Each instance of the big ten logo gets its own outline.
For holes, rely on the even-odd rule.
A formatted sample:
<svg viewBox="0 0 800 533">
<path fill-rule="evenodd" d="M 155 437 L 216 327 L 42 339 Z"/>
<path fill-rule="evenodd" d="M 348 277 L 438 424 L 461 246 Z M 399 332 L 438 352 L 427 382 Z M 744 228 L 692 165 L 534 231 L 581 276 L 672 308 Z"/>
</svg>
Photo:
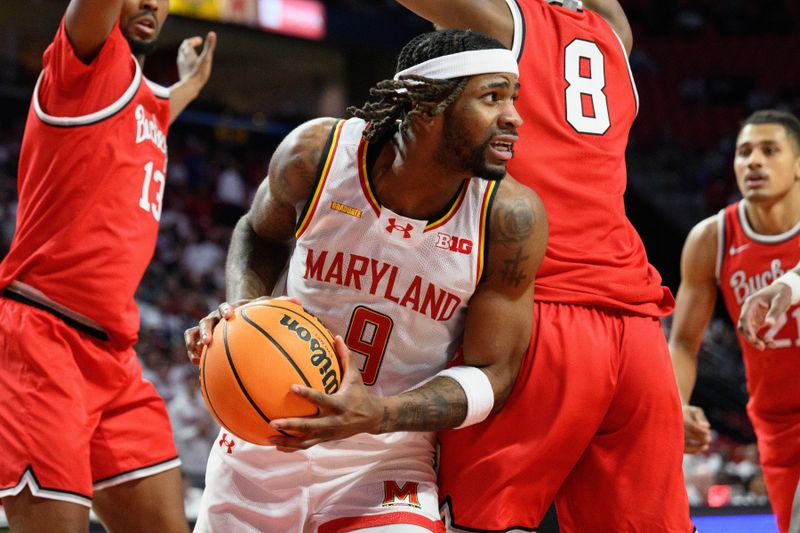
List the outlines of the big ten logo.
<svg viewBox="0 0 800 533">
<path fill-rule="evenodd" d="M 382 506 L 384 507 L 402 505 L 400 506 L 408 506 L 417 508 L 421 508 L 418 495 L 418 482 L 406 482 L 401 486 L 396 482 L 392 480 L 386 480 L 384 483 L 384 499 Z"/>
<path fill-rule="evenodd" d="M 473 242 L 468 239 L 461 238 L 444 233 L 438 233 L 435 246 L 440 248 L 449 250 L 456 253 L 469 254 L 471 253 L 473 246 Z"/>
</svg>

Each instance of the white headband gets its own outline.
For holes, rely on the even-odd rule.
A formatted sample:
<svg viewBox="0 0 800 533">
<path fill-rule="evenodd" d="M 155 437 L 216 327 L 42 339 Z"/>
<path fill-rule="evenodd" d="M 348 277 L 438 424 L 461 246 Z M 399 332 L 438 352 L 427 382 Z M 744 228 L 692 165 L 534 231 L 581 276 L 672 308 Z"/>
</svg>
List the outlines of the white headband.
<svg viewBox="0 0 800 533">
<path fill-rule="evenodd" d="M 402 76 L 414 75 L 437 79 L 447 79 L 491 73 L 512 73 L 518 76 L 518 68 L 515 56 L 510 50 L 502 49 L 484 49 L 482 50 L 473 50 L 442 56 L 426 61 L 403 70 L 395 74 L 394 80 L 398 80 Z"/>
</svg>

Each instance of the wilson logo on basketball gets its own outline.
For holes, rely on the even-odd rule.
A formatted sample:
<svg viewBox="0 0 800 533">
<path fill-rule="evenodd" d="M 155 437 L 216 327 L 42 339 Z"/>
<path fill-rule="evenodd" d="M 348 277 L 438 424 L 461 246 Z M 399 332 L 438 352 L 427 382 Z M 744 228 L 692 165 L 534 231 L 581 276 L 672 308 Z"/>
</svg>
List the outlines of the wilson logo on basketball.
<svg viewBox="0 0 800 533">
<path fill-rule="evenodd" d="M 280 324 L 296 335 L 301 340 L 308 343 L 311 351 L 311 355 L 310 360 L 323 377 L 322 381 L 326 394 L 332 394 L 339 390 L 339 382 L 336 372 L 332 367 L 332 361 L 326 350 L 320 343 L 318 339 L 314 338 L 308 329 L 299 325 L 298 321 L 285 313 L 281 319 Z"/>
</svg>

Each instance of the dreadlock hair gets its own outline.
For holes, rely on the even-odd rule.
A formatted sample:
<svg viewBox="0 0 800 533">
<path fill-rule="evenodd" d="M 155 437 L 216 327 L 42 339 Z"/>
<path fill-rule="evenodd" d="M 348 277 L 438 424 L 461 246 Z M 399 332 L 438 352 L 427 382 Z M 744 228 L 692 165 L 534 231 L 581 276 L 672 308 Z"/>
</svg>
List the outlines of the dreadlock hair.
<svg viewBox="0 0 800 533">
<path fill-rule="evenodd" d="M 753 113 L 741 123 L 741 129 L 748 125 L 777 124 L 783 127 L 798 153 L 800 153 L 800 120 L 790 112 L 772 109 L 760 110 Z"/>
<path fill-rule="evenodd" d="M 351 116 L 360 117 L 371 124 L 363 133 L 368 142 L 381 143 L 389 139 L 394 133 L 398 122 L 402 131 L 406 131 L 416 116 L 423 114 L 434 116 L 443 112 L 458 98 L 469 81 L 469 77 L 462 77 L 451 79 L 434 79 L 410 74 L 398 80 L 384 80 L 369 90 L 371 98 L 360 108 L 351 106 L 346 110 Z M 505 48 L 499 41 L 487 35 L 469 30 L 446 29 L 418 35 L 403 47 L 398 58 L 396 72 L 435 58 L 466 51 Z"/>
</svg>

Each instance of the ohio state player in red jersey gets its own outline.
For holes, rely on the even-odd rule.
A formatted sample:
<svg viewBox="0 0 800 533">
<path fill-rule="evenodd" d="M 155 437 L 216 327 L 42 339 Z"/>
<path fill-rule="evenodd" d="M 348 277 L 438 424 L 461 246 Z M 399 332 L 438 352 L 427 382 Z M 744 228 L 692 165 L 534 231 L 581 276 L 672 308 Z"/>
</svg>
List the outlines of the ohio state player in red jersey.
<svg viewBox="0 0 800 533">
<path fill-rule="evenodd" d="M 702 450 L 708 445 L 710 429 L 701 409 L 687 405 L 696 379 L 697 353 L 714 307 L 718 284 L 730 317 L 736 320 L 746 298 L 768 285 L 796 265 L 800 256 L 800 121 L 790 113 L 768 110 L 756 112 L 746 119 L 737 139 L 734 167 L 738 186 L 744 198 L 696 225 L 687 237 L 681 261 L 681 281 L 670 339 L 670 347 L 685 414 L 687 452 Z M 800 373 L 800 307 L 795 304 L 777 318 L 767 335 L 771 344 L 762 351 L 740 339 L 745 365 L 749 399 L 747 410 L 757 436 L 761 463 L 768 492 L 781 532 L 788 531 L 793 499 L 800 475 L 800 397 L 797 393 L 797 377 Z"/>
<path fill-rule="evenodd" d="M 134 347 L 139 321 L 133 294 L 153 253 L 163 200 L 166 166 L 166 135 L 169 124 L 201 90 L 209 77 L 216 37 L 210 32 L 200 56 L 194 48 L 204 41 L 197 36 L 184 41 L 177 56 L 180 81 L 168 89 L 154 85 L 141 75 L 145 54 L 152 49 L 168 12 L 168 0 L 72 0 L 50 46 L 43 55 L 43 69 L 34 91 L 21 150 L 19 166 L 17 228 L 10 250 L 0 266 L 0 446 L 0 496 L 13 531 L 86 531 L 90 506 L 110 530 L 185 531 L 179 463 L 164 405 L 151 384 L 143 380 Z"/>
<path fill-rule="evenodd" d="M 517 53 L 523 86 L 517 106 L 524 121 L 509 171 L 541 196 L 552 228 L 547 252 L 536 279 L 536 320 L 533 337 L 533 356 L 524 361 L 517 384 L 503 410 L 480 425 L 441 433 L 440 492 L 452 529 L 502 531 L 536 528 L 554 497 L 562 532 L 612 531 L 617 532 L 652 531 L 686 533 L 693 531 L 682 476 L 681 412 L 660 318 L 673 310 L 673 298 L 647 259 L 643 244 L 625 215 L 623 197 L 626 186 L 625 152 L 629 131 L 637 112 L 638 98 L 627 60 L 632 44 L 630 27 L 620 5 L 614 0 L 585 1 L 589 11 L 577 0 L 550 3 L 540 0 L 397 0 L 414 11 L 443 27 L 468 27 L 492 35 Z"/>
</svg>

